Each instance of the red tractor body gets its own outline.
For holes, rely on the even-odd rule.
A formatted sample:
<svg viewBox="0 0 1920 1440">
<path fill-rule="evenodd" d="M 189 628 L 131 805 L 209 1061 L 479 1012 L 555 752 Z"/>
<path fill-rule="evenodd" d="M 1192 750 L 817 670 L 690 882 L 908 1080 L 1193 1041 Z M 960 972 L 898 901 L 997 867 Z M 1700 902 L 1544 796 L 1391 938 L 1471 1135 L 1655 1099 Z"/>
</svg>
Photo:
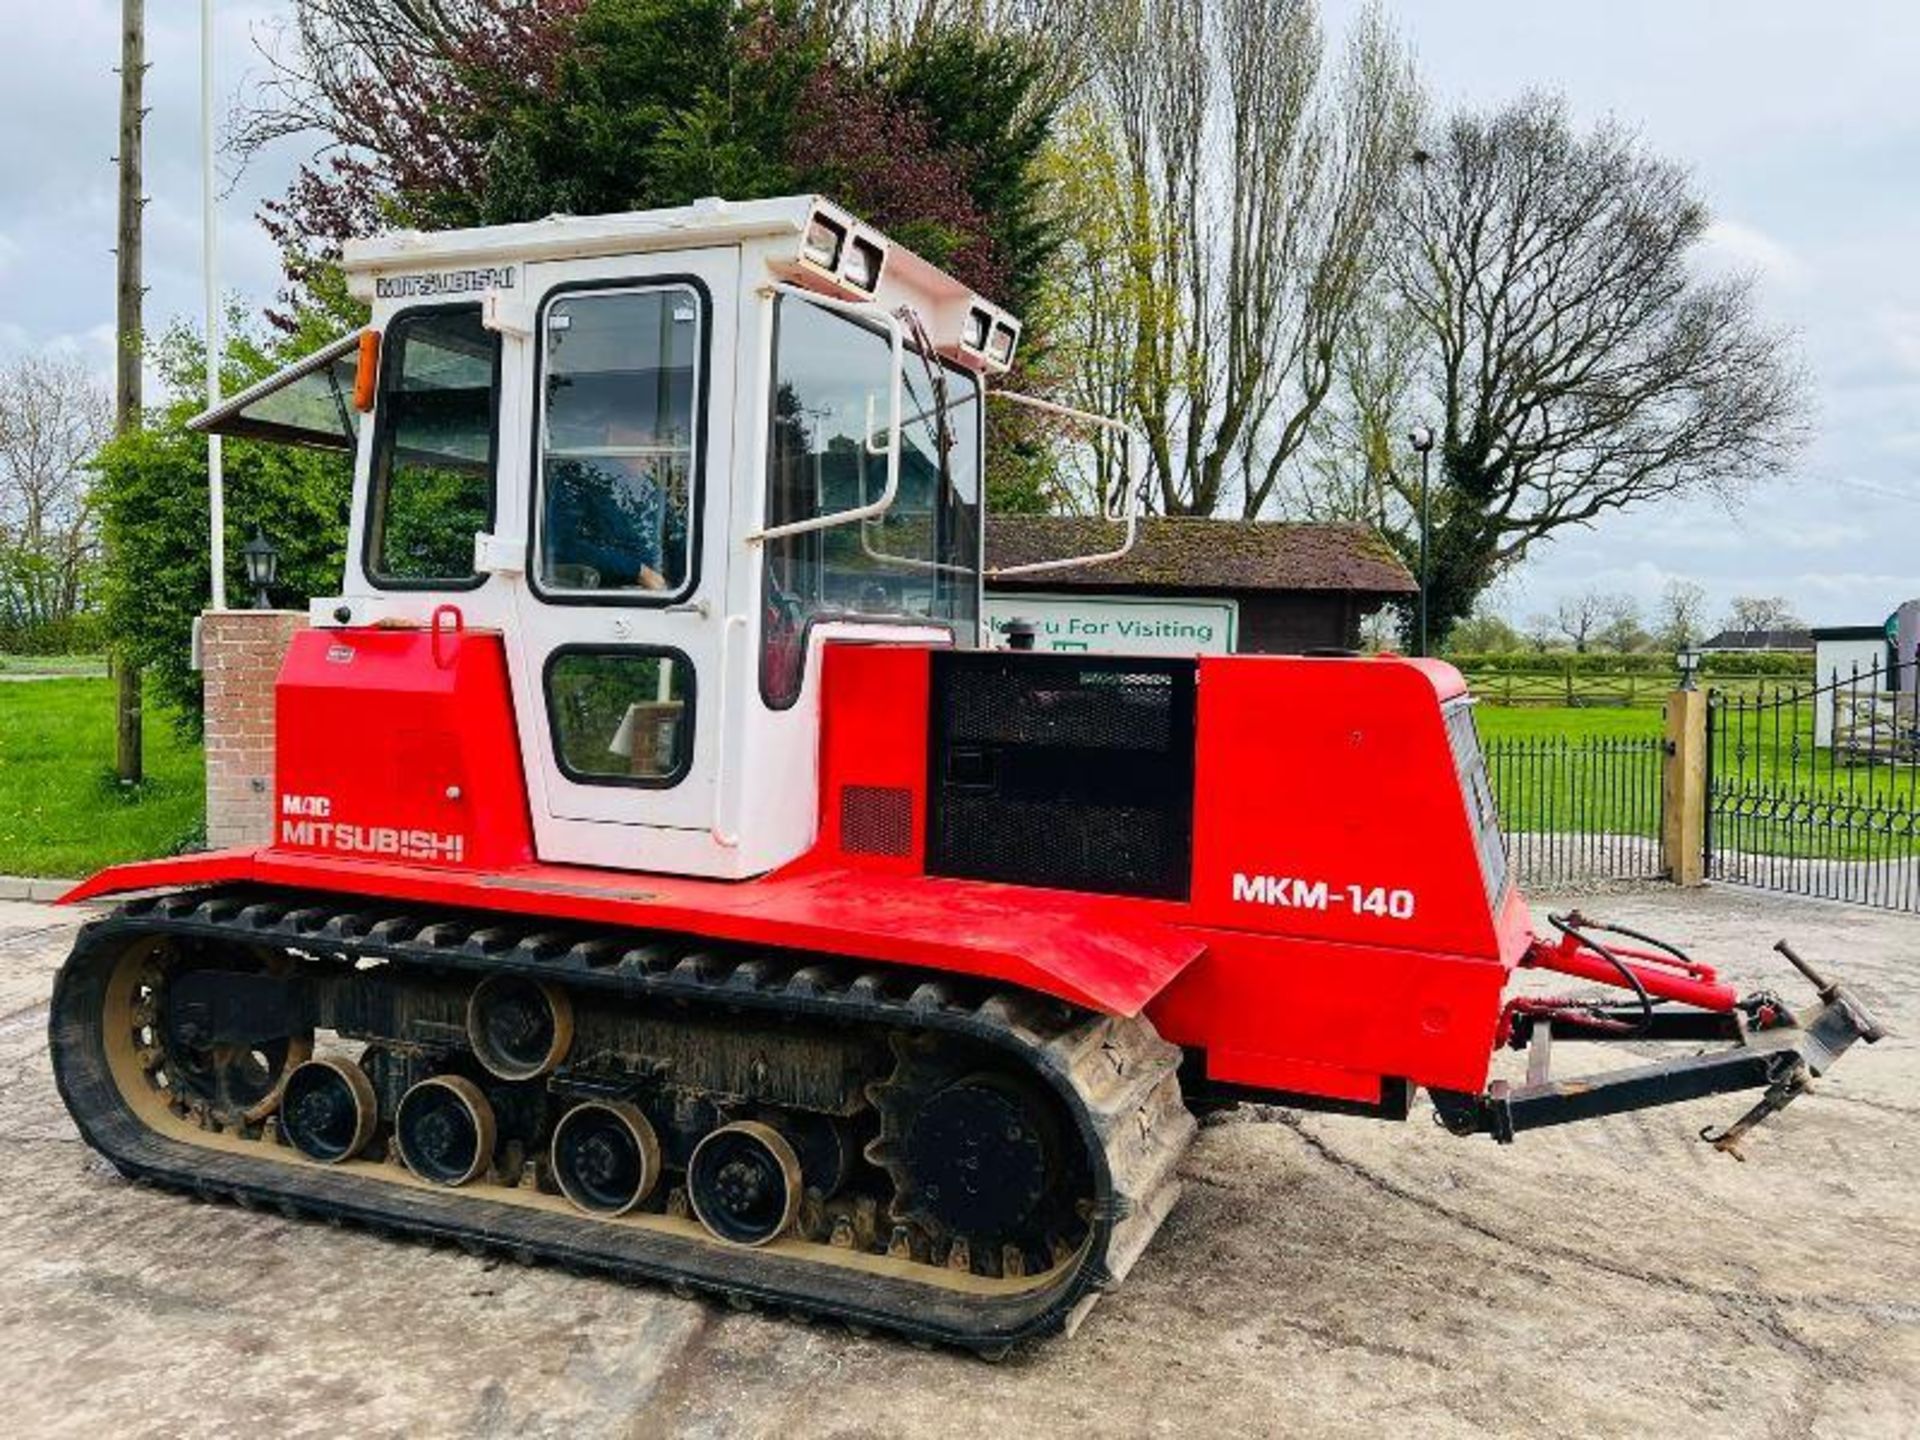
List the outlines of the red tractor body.
<svg viewBox="0 0 1920 1440">
<path fill-rule="evenodd" d="M 825 659 L 819 841 L 811 852 L 768 876 L 738 882 L 615 872 L 536 861 L 500 637 L 443 624 L 439 628 L 306 631 L 296 637 L 277 685 L 276 841 L 264 848 L 117 867 L 92 878 L 72 898 L 171 884 L 245 881 L 607 923 L 804 951 L 830 952 L 1013 983 L 1115 1015 L 1145 1014 L 1191 1056 L 1197 1078 L 1225 1087 L 1392 1110 L 1412 1086 L 1475 1092 L 1484 1084 L 1508 977 L 1532 943 L 1525 903 L 1508 883 L 1460 676 L 1440 662 L 1230 656 L 1180 662 L 955 653 L 902 645 L 830 645 Z M 958 736 L 935 725 L 935 668 L 959 668 L 951 689 L 1011 680 L 1028 702 L 1111 709 L 1113 733 L 1081 746 L 1058 733 Z M 1126 790 L 1162 758 L 1129 724 L 1156 724 L 1185 702 L 1166 736 L 1187 751 L 1191 790 L 1143 804 L 1140 796 L 1019 795 L 1006 773 L 1028 757 L 1049 768 L 1088 755 Z M 1149 822 L 1173 809 L 1172 880 L 1149 888 L 1096 850 L 1065 867 L 1070 889 L 1019 881 L 1045 865 L 1033 851 L 1083 845 L 1087 814 Z M 989 845 L 962 853 L 928 830 L 968 804 Z M 1141 717 L 1087 677 L 1156 680 Z"/>
</svg>

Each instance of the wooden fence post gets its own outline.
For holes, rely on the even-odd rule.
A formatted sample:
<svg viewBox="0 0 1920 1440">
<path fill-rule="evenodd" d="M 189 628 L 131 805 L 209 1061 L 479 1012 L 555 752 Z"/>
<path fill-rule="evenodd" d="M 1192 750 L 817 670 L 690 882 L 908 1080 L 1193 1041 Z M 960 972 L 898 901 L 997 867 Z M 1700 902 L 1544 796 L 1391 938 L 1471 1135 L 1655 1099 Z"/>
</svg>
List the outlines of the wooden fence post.
<svg viewBox="0 0 1920 1440">
<path fill-rule="evenodd" d="M 1666 753 L 1662 779 L 1663 819 L 1661 843 L 1669 878 L 1681 886 L 1698 886 L 1704 882 L 1706 797 L 1707 695 L 1699 690 L 1681 689 L 1669 694 L 1665 714 Z"/>
</svg>

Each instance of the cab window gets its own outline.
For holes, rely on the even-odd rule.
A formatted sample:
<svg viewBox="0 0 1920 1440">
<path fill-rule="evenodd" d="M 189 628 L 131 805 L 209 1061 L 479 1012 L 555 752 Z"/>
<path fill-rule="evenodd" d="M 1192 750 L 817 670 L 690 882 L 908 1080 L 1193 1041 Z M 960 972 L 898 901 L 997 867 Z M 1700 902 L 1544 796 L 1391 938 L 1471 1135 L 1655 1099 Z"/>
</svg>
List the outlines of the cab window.
<svg viewBox="0 0 1920 1440">
<path fill-rule="evenodd" d="M 802 533 L 766 543 L 761 669 L 762 698 L 774 709 L 793 704 L 802 684 L 807 628 L 818 619 L 901 619 L 950 625 L 959 644 L 971 644 L 977 632 L 979 574 L 981 403 L 978 383 L 970 373 L 909 351 L 905 356 L 899 489 L 892 507 L 878 518 Z M 876 329 L 789 295 L 778 299 L 766 522 L 769 527 L 850 509 L 876 499 L 884 491 L 892 361 L 890 340 Z M 945 389 L 946 443 L 940 441 L 936 387 Z"/>
<path fill-rule="evenodd" d="M 370 578 L 389 587 L 474 584 L 474 535 L 492 525 L 499 338 L 483 327 L 479 307 L 400 314 L 390 322 L 383 337 L 382 379 L 371 479 L 366 558 Z"/>
<path fill-rule="evenodd" d="M 539 586 L 545 592 L 614 592 L 670 598 L 690 588 L 698 373 L 702 323 L 702 298 L 689 286 L 677 285 L 644 289 L 568 293 L 550 302 L 544 316 L 541 392 L 541 493 L 538 517 Z"/>
<path fill-rule="evenodd" d="M 687 657 L 678 651 L 632 648 L 566 647 L 554 653 L 547 666 L 546 687 L 555 752 L 563 772 L 575 783 L 665 787 L 681 780 L 691 760 L 693 672 Z"/>
</svg>

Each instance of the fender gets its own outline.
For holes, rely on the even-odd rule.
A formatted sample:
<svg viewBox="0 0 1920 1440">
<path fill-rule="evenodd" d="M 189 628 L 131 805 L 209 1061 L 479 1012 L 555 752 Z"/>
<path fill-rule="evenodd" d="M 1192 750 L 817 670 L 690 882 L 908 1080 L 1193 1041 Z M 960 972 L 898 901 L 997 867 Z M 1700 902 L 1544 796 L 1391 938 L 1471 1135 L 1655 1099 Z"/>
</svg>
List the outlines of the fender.
<svg viewBox="0 0 1920 1440">
<path fill-rule="evenodd" d="M 398 902 L 433 903 L 603 925 L 688 934 L 734 943 L 827 953 L 984 979 L 1032 989 L 1094 1011 L 1129 1018 L 1136 1015 L 1207 950 L 1205 940 L 1142 915 L 1107 897 L 955 879 L 900 877 L 800 863 L 750 884 L 661 876 L 628 875 L 583 867 L 531 864 L 486 873 L 266 848 L 221 851 L 116 866 L 98 873 L 60 898 L 66 905 L 132 892 L 249 882 Z"/>
</svg>

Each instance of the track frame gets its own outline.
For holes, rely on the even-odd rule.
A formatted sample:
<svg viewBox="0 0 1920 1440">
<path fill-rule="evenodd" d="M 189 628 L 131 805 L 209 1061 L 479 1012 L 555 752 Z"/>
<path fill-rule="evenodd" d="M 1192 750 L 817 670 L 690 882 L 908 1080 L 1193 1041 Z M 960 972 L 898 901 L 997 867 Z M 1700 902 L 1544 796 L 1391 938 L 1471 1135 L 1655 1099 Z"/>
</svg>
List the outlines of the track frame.
<svg viewBox="0 0 1920 1440">
<path fill-rule="evenodd" d="M 753 951 L 682 937 L 243 886 L 139 898 L 84 928 L 56 984 L 49 1029 L 57 1084 L 85 1139 L 131 1178 L 176 1190 L 418 1236 L 722 1296 L 737 1305 L 767 1305 L 997 1355 L 1021 1340 L 1075 1327 L 1100 1295 L 1125 1276 L 1178 1196 L 1177 1166 L 1195 1126 L 1179 1095 L 1178 1050 L 1155 1037 L 1149 1023 L 1088 1012 L 1051 998 L 943 975 L 798 953 Z M 107 1025 L 108 990 L 130 949 L 173 935 L 299 955 L 374 959 L 444 975 L 524 974 L 589 993 L 961 1036 L 1005 1055 L 1055 1093 L 1085 1148 L 1094 1188 L 1088 1234 L 1077 1255 L 1041 1275 L 1012 1280 L 941 1272 L 921 1262 L 788 1240 L 754 1251 L 709 1239 L 692 1220 L 623 1225 L 576 1212 L 561 1196 L 446 1190 L 397 1172 L 370 1179 L 348 1167 L 320 1165 L 272 1142 L 160 1123 L 126 1094 L 126 1060 Z"/>
</svg>

